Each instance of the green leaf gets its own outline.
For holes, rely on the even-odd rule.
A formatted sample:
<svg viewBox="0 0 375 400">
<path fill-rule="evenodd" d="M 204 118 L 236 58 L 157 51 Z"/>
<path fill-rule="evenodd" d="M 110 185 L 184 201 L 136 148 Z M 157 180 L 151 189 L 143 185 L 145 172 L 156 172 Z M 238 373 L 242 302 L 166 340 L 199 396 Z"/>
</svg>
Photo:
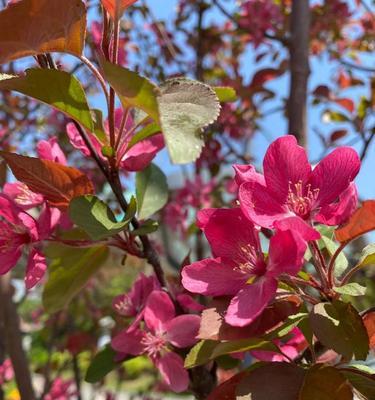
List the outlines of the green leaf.
<svg viewBox="0 0 375 400">
<path fill-rule="evenodd" d="M 304 313 L 302 312 L 289 316 L 282 326 L 272 331 L 267 335 L 266 334 L 266 338 L 270 340 L 283 337 L 289 333 L 296 327 L 304 320 L 308 318 L 308 313 Z"/>
<path fill-rule="evenodd" d="M 271 342 L 260 338 L 251 338 L 249 339 L 243 339 L 234 341 L 220 342 L 208 340 L 203 340 L 197 343 L 190 351 L 186 357 L 185 362 L 185 367 L 190 368 L 207 363 L 209 361 L 221 356 L 228 354 L 258 349 L 266 351 L 279 352 L 279 350 L 277 346 Z"/>
<path fill-rule="evenodd" d="M 370 265 L 375 265 L 375 244 L 368 244 L 362 251 L 362 253 L 358 264 L 362 267 L 364 267 Z"/>
<path fill-rule="evenodd" d="M 361 317 L 351 304 L 337 300 L 332 303 L 320 303 L 314 306 L 310 314 L 310 322 L 312 330 L 320 342 L 325 346 L 335 351 L 340 354 L 348 360 L 350 360 L 354 357 L 357 360 L 365 360 L 369 351 L 369 338 Z"/>
<path fill-rule="evenodd" d="M 231 102 L 235 102 L 237 100 L 237 96 L 236 92 L 233 88 L 229 87 L 213 87 L 213 89 L 215 92 L 218 98 L 221 103 Z"/>
<path fill-rule="evenodd" d="M 126 215 L 124 220 L 120 222 L 117 221 L 111 209 L 106 204 L 96 197 L 91 195 L 75 197 L 70 203 L 69 208 L 69 213 L 70 217 L 74 223 L 85 231 L 94 240 L 99 240 L 107 238 L 119 233 L 126 228 L 135 214 L 135 210 L 127 215 Z"/>
<path fill-rule="evenodd" d="M 375 399 L 375 377 L 365 373 L 354 370 L 345 369 L 341 371 L 343 375 L 347 378 L 355 389 L 369 400 Z"/>
<path fill-rule="evenodd" d="M 146 78 L 141 76 L 135 72 L 103 60 L 102 64 L 104 75 L 119 97 L 124 107 L 134 107 L 139 108 L 145 112 L 157 122 L 159 120 L 158 113 L 158 108 L 156 98 L 158 88 L 156 85 Z"/>
<path fill-rule="evenodd" d="M 342 275 L 344 271 L 348 268 L 348 261 L 344 253 L 340 252 L 335 262 L 335 276 L 338 277 Z M 326 236 L 322 236 L 321 240 L 324 244 L 324 246 L 327 250 L 330 256 L 334 256 L 333 255 L 336 251 L 338 249 L 339 245 L 332 240 Z"/>
<path fill-rule="evenodd" d="M 195 161 L 200 155 L 204 144 L 204 140 L 202 134 L 202 129 L 211 124 L 218 118 L 220 109 L 220 104 L 215 92 L 207 85 L 196 81 L 179 78 L 174 79 L 170 79 L 160 86 L 160 91 L 157 97 L 159 109 L 159 116 L 160 124 L 171 159 L 173 163 L 182 164 Z"/>
<path fill-rule="evenodd" d="M 146 220 L 140 227 L 130 232 L 132 234 L 130 235 L 137 236 L 146 235 L 154 232 L 158 230 L 159 224 L 157 221 L 151 220 Z"/>
<path fill-rule="evenodd" d="M 327 110 L 323 112 L 322 118 L 323 122 L 327 123 L 336 122 L 347 122 L 351 120 L 345 115 L 339 112 L 335 112 L 330 110 Z"/>
<path fill-rule="evenodd" d="M 151 123 L 146 126 L 135 134 L 130 141 L 128 146 L 128 150 L 136 144 L 143 140 L 148 138 L 156 134 L 161 132 L 159 125 L 155 123 Z"/>
<path fill-rule="evenodd" d="M 345 377 L 340 372 L 340 371 L 330 366 L 327 366 L 323 364 L 316 364 L 307 371 L 298 399 L 301 400 L 353 400 L 353 395 L 351 387 Z"/>
<path fill-rule="evenodd" d="M 136 193 L 138 208 L 138 215 L 140 219 L 145 219 L 161 209 L 166 203 L 168 199 L 168 186 L 166 177 L 162 171 L 154 164 L 150 164 L 147 168 L 141 171 L 136 173 Z"/>
<path fill-rule="evenodd" d="M 92 115 L 90 111 L 84 91 L 79 81 L 72 75 L 66 72 L 60 70 L 38 69 L 28 69 L 25 76 L 15 76 L 0 74 L 0 90 L 12 90 L 33 98 L 53 107 L 75 120 L 81 124 L 90 131 L 94 130 Z"/>
<path fill-rule="evenodd" d="M 75 248 L 61 245 L 60 257 L 53 260 L 49 267 L 49 273 L 48 280 L 44 287 L 42 298 L 43 298 L 43 305 L 47 313 L 54 313 L 66 307 L 69 303 L 80 291 L 87 283 L 90 278 L 99 270 L 104 263 L 108 255 L 108 250 L 105 246 L 88 248 Z"/>
<path fill-rule="evenodd" d="M 112 349 L 110 345 L 107 345 L 104 349 L 97 353 L 91 363 L 86 373 L 85 381 L 89 383 L 95 383 L 100 381 L 109 373 L 117 367 L 118 367 L 119 363 L 115 361 L 116 352 Z"/>
<path fill-rule="evenodd" d="M 97 109 L 92 109 L 91 112 L 92 119 L 94 127 L 93 132 L 98 139 L 103 143 L 107 143 L 108 141 L 108 137 L 105 132 L 103 126 L 103 116 L 101 111 Z"/>
<path fill-rule="evenodd" d="M 362 296 L 366 294 L 366 292 L 367 288 L 357 283 L 349 283 L 345 285 L 340 287 L 334 287 L 334 291 L 338 293 L 343 295 L 358 296 Z"/>
</svg>

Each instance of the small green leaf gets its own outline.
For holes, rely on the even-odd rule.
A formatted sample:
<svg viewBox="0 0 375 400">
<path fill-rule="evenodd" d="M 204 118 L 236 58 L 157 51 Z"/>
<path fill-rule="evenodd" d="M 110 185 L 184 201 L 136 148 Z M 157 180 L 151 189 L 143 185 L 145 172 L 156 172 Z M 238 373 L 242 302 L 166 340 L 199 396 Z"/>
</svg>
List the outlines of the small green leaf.
<svg viewBox="0 0 375 400">
<path fill-rule="evenodd" d="M 89 383 L 95 383 L 100 381 L 109 373 L 117 367 L 118 367 L 119 363 L 115 361 L 116 352 L 112 349 L 110 345 L 107 345 L 104 349 L 97 353 L 91 363 L 86 373 L 85 381 Z"/>
<path fill-rule="evenodd" d="M 146 126 L 135 134 L 130 141 L 128 146 L 128 150 L 136 144 L 143 140 L 148 138 L 156 134 L 161 132 L 159 125 L 155 123 L 151 123 Z"/>
<path fill-rule="evenodd" d="M 158 88 L 156 85 L 146 78 L 141 76 L 135 72 L 103 60 L 102 63 L 103 71 L 106 78 L 118 95 L 124 107 L 134 107 L 139 108 L 145 112 L 157 122 L 158 120 L 158 108 L 156 98 Z"/>
<path fill-rule="evenodd" d="M 229 87 L 213 87 L 213 89 L 215 92 L 218 98 L 221 103 L 231 102 L 235 102 L 237 100 L 237 96 L 236 92 L 233 88 Z"/>
<path fill-rule="evenodd" d="M 60 70 L 38 69 L 28 69 L 25 76 L 15 76 L 0 74 L 0 90 L 10 90 L 15 91 L 33 98 L 51 106 L 77 121 L 90 131 L 94 130 L 92 115 L 89 108 L 84 91 L 79 81 L 72 75 L 66 72 Z"/>
<path fill-rule="evenodd" d="M 220 104 L 215 92 L 209 86 L 199 82 L 191 80 L 179 78 L 167 80 L 161 87 L 157 99 L 159 110 L 159 116 L 160 124 L 172 162 L 178 164 L 182 164 L 195 161 L 200 155 L 204 144 L 202 133 L 203 128 L 211 124 L 218 118 L 220 109 Z"/>
<path fill-rule="evenodd" d="M 351 304 L 337 300 L 331 303 L 320 303 L 314 306 L 310 313 L 310 321 L 311 327 L 315 335 L 322 344 L 328 348 L 333 350 L 345 357 L 348 361 L 354 357 L 357 360 L 365 360 L 369 351 L 369 340 L 368 335 L 363 323 L 362 319 L 356 310 Z"/>
<path fill-rule="evenodd" d="M 302 312 L 289 316 L 282 326 L 272 331 L 267 335 L 266 334 L 266 338 L 270 340 L 283 337 L 289 333 L 296 327 L 304 320 L 308 318 L 308 313 L 304 313 Z"/>
<path fill-rule="evenodd" d="M 362 251 L 362 253 L 358 264 L 362 267 L 364 267 L 370 265 L 375 265 L 375 244 L 368 244 Z"/>
<path fill-rule="evenodd" d="M 334 272 L 336 277 L 340 277 L 343 273 L 348 267 L 348 261 L 344 253 L 340 252 L 335 262 L 335 268 Z M 339 245 L 332 240 L 326 236 L 322 236 L 321 239 L 330 256 L 334 256 L 333 255 L 336 251 L 338 249 Z"/>
<path fill-rule="evenodd" d="M 92 119 L 94 127 L 93 132 L 98 139 L 103 143 L 107 143 L 108 141 L 108 137 L 105 132 L 103 126 L 103 118 L 102 111 L 101 111 L 97 109 L 92 109 L 91 112 Z"/>
<path fill-rule="evenodd" d="M 96 197 L 91 195 L 86 196 L 75 197 L 70 203 L 69 208 L 69 213 L 70 217 L 75 224 L 83 229 L 94 240 L 99 240 L 107 238 L 119 233 L 125 229 L 134 216 L 134 214 L 127 215 L 123 221 L 119 222 L 116 219 L 111 209 L 106 204 Z"/>
<path fill-rule="evenodd" d="M 343 295 L 358 296 L 362 296 L 366 294 L 366 292 L 367 288 L 357 283 L 349 283 L 345 285 L 340 287 L 334 287 L 335 292 L 336 292 Z"/>
<path fill-rule="evenodd" d="M 61 245 L 60 257 L 54 259 L 49 268 L 49 274 L 47 282 L 44 287 L 42 298 L 45 310 L 49 313 L 53 313 L 61 310 L 66 307 L 69 303 L 80 291 L 87 283 L 90 278 L 99 270 L 104 263 L 108 255 L 108 250 L 105 246 L 88 248 L 77 248 Z"/>
<path fill-rule="evenodd" d="M 209 361 L 221 356 L 228 354 L 258 349 L 263 351 L 280 352 L 277 346 L 271 342 L 260 338 L 251 338 L 249 339 L 242 339 L 234 341 L 220 342 L 209 340 L 203 340 L 197 343 L 189 352 L 185 360 L 185 367 L 190 368 L 207 363 Z"/>
<path fill-rule="evenodd" d="M 168 199 L 168 187 L 167 180 L 163 172 L 154 164 L 150 164 L 147 168 L 141 171 L 136 173 L 136 194 L 138 206 L 138 215 L 140 219 L 145 219 L 161 209 L 166 203 Z"/>
<path fill-rule="evenodd" d="M 154 232 L 158 230 L 159 224 L 157 221 L 151 220 L 146 220 L 140 227 L 132 231 L 131 230 L 131 235 L 136 236 L 146 235 Z"/>
<path fill-rule="evenodd" d="M 327 110 L 323 112 L 322 118 L 323 122 L 327 123 L 336 122 L 347 122 L 351 120 L 345 115 L 339 112 L 335 112 L 330 110 Z"/>
</svg>

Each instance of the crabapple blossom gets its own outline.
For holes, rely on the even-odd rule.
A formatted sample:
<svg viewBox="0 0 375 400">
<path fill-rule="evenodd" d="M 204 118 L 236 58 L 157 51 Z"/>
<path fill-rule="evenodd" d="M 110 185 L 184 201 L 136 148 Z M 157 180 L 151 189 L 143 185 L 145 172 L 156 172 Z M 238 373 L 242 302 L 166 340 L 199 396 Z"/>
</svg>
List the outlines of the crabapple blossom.
<svg viewBox="0 0 375 400">
<path fill-rule="evenodd" d="M 338 148 L 321 160 L 313 170 L 309 163 L 305 149 L 298 145 L 294 136 L 288 135 L 275 140 L 269 147 L 263 160 L 264 177 L 249 168 L 246 172 L 246 167 L 237 167 L 238 182 L 242 183 L 239 190 L 239 199 L 242 211 L 253 223 L 266 228 L 273 228 L 276 222 L 291 216 L 295 216 L 308 223 L 316 222 L 331 225 L 335 225 L 345 222 L 355 210 L 357 202 L 357 192 L 353 182 L 360 169 L 360 160 L 356 152 L 351 147 L 342 147 Z"/>
<path fill-rule="evenodd" d="M 307 246 L 305 241 L 318 238 L 313 228 L 303 233 L 307 236 L 303 239 L 300 234 L 286 226 L 279 228 L 270 240 L 269 253 L 267 258 L 263 255 L 258 231 L 253 224 L 246 219 L 240 208 L 233 209 L 207 209 L 198 213 L 198 225 L 203 231 L 211 247 L 214 258 L 205 259 L 193 263 L 185 267 L 182 272 L 182 285 L 191 292 L 212 296 L 231 296 L 232 299 L 227 310 L 225 318 L 226 322 L 234 326 L 244 326 L 250 324 L 264 309 L 272 299 L 276 293 L 278 285 L 278 277 L 283 274 L 296 275 L 302 266 L 304 254 Z M 285 248 L 288 248 L 288 252 L 284 252 Z"/>
<path fill-rule="evenodd" d="M 168 294 L 162 291 L 156 290 L 149 295 L 143 316 L 145 324 L 144 329 L 125 329 L 112 339 L 111 344 L 114 350 L 123 354 L 132 355 L 137 356 L 143 354 L 148 356 L 158 369 L 165 383 L 175 392 L 181 392 L 187 389 L 189 382 L 188 374 L 184 367 L 184 363 L 182 357 L 174 351 L 174 348 L 183 348 L 191 346 L 197 341 L 196 337 L 198 333 L 200 321 L 200 317 L 196 315 L 182 315 L 176 316 L 175 308 Z"/>
</svg>

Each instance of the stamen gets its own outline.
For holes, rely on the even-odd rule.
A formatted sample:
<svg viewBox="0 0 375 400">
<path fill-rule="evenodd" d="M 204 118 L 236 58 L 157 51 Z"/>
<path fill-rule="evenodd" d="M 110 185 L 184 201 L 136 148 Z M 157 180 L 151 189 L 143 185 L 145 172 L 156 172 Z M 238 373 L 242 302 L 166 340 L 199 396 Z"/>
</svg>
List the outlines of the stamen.
<svg viewBox="0 0 375 400">
<path fill-rule="evenodd" d="M 142 340 L 141 343 L 145 346 L 145 350 L 147 354 L 151 357 L 155 357 L 159 355 L 159 354 L 166 346 L 166 341 L 163 335 L 159 336 L 156 336 L 149 332 L 148 332 Z"/>
<path fill-rule="evenodd" d="M 289 181 L 289 187 L 287 200 L 287 204 L 290 210 L 300 217 L 304 218 L 308 216 L 316 201 L 318 197 L 319 193 L 319 189 L 312 189 L 311 184 L 307 184 L 304 188 L 302 180 L 297 182 L 298 183 L 293 184 Z M 305 194 L 303 193 L 305 188 Z"/>
</svg>

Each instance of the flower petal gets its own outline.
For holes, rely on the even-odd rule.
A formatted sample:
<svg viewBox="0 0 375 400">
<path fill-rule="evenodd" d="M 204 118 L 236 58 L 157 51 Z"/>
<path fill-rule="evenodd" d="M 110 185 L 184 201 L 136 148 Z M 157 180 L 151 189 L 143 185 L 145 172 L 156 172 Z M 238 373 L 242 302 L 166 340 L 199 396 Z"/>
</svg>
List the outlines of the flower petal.
<svg viewBox="0 0 375 400">
<path fill-rule="evenodd" d="M 225 320 L 227 323 L 233 326 L 240 326 L 240 327 L 248 325 L 256 319 L 268 304 L 276 292 L 278 284 L 276 279 L 272 278 L 263 277 L 254 283 L 246 286 L 232 299 L 226 313 Z"/>
<path fill-rule="evenodd" d="M 80 151 L 86 156 L 90 156 L 90 151 L 87 147 L 77 129 L 74 124 L 75 123 L 68 123 L 66 126 L 66 130 L 69 140 L 73 147 Z M 88 132 L 88 134 L 94 147 L 96 150 L 99 157 L 103 158 L 101 151 L 102 146 L 96 136 L 91 133 Z"/>
<path fill-rule="evenodd" d="M 246 216 L 255 224 L 267 228 L 272 228 L 275 221 L 283 219 L 291 215 L 288 209 L 276 200 L 274 195 L 269 192 L 267 188 L 256 182 L 247 182 L 242 184 L 239 190 L 239 197 L 241 209 Z"/>
<path fill-rule="evenodd" d="M 174 352 L 169 352 L 160 358 L 155 361 L 157 367 L 162 377 L 165 382 L 173 391 L 178 393 L 187 390 L 189 382 L 189 378 L 188 373 L 184 367 L 184 363 L 182 358 Z"/>
<path fill-rule="evenodd" d="M 309 225 L 302 219 L 296 216 L 292 216 L 276 222 L 274 223 L 274 227 L 278 230 L 282 231 L 291 230 L 299 234 L 303 240 L 308 241 L 315 240 L 319 240 L 321 236 L 319 232 Z"/>
<path fill-rule="evenodd" d="M 233 295 L 238 292 L 242 285 L 244 285 L 248 278 L 244 274 L 237 270 L 235 270 L 231 267 L 223 264 L 219 258 L 217 259 L 206 259 L 191 264 L 184 267 L 182 271 L 182 284 L 189 292 L 203 294 L 210 296 Z"/>
<path fill-rule="evenodd" d="M 270 276 L 276 277 L 283 273 L 294 275 L 298 273 L 302 266 L 305 252 L 307 248 L 307 244 L 305 240 L 303 240 L 299 234 L 290 230 L 284 231 L 277 231 L 270 241 L 269 252 L 269 260 L 267 268 L 267 275 Z"/>
<path fill-rule="evenodd" d="M 149 329 L 154 332 L 159 332 L 163 331 L 163 325 L 168 321 L 175 317 L 175 308 L 168 294 L 162 291 L 156 290 L 149 295 L 145 309 L 144 318 L 146 324 Z"/>
<path fill-rule="evenodd" d="M 314 220 L 323 224 L 333 226 L 342 224 L 346 222 L 354 212 L 356 210 L 358 203 L 358 194 L 356 186 L 353 181 L 348 187 L 339 197 L 338 202 L 323 206 L 320 210 L 319 214 L 315 216 Z"/>
<path fill-rule="evenodd" d="M 115 351 L 126 354 L 135 355 L 139 355 L 145 352 L 144 345 L 142 344 L 142 340 L 144 337 L 144 332 L 140 330 L 132 330 L 131 332 L 124 330 L 117 335 L 113 338 L 111 342 L 111 346 Z"/>
<path fill-rule="evenodd" d="M 36 249 L 33 248 L 30 252 L 26 269 L 25 281 L 25 285 L 27 289 L 33 288 L 44 276 L 47 269 L 46 260 L 44 255 Z"/>
<path fill-rule="evenodd" d="M 68 164 L 64 153 L 59 145 L 56 137 L 53 137 L 46 141 L 46 140 L 39 141 L 37 145 L 37 151 L 39 158 L 46 160 L 53 161 L 64 165 Z"/>
<path fill-rule="evenodd" d="M 264 186 L 266 185 L 265 182 L 264 176 L 256 171 L 255 167 L 251 165 L 244 165 L 235 164 L 233 167 L 235 171 L 235 181 L 239 187 L 243 182 L 251 182 L 255 181 Z"/>
<path fill-rule="evenodd" d="M 200 325 L 200 317 L 196 315 L 180 315 L 167 322 L 164 326 L 164 329 L 167 334 L 167 340 L 173 345 L 180 348 L 191 346 L 197 342 L 196 335 L 197 337 Z"/>
<path fill-rule="evenodd" d="M 358 173 L 360 168 L 360 160 L 356 151 L 349 147 L 340 147 L 333 151 L 322 160 L 319 163 L 314 169 L 311 176 L 310 182 L 313 189 L 318 188 L 319 192 L 317 203 L 321 206 L 327 205 L 338 199 L 338 198 L 348 187 Z"/>
<path fill-rule="evenodd" d="M 16 247 L 16 248 L 12 249 L 8 252 L 6 252 L 0 253 L 0 275 L 4 275 L 5 274 L 12 268 L 16 265 L 18 261 L 21 256 L 21 252 L 20 249 Z"/>
<path fill-rule="evenodd" d="M 298 145 L 295 137 L 291 135 L 287 135 L 276 139 L 269 147 L 264 158 L 263 164 L 265 180 L 268 189 L 279 202 L 284 203 L 286 199 L 290 183 L 307 182 L 311 173 L 311 167 L 308 161 L 306 152 L 304 148 Z"/>
</svg>

